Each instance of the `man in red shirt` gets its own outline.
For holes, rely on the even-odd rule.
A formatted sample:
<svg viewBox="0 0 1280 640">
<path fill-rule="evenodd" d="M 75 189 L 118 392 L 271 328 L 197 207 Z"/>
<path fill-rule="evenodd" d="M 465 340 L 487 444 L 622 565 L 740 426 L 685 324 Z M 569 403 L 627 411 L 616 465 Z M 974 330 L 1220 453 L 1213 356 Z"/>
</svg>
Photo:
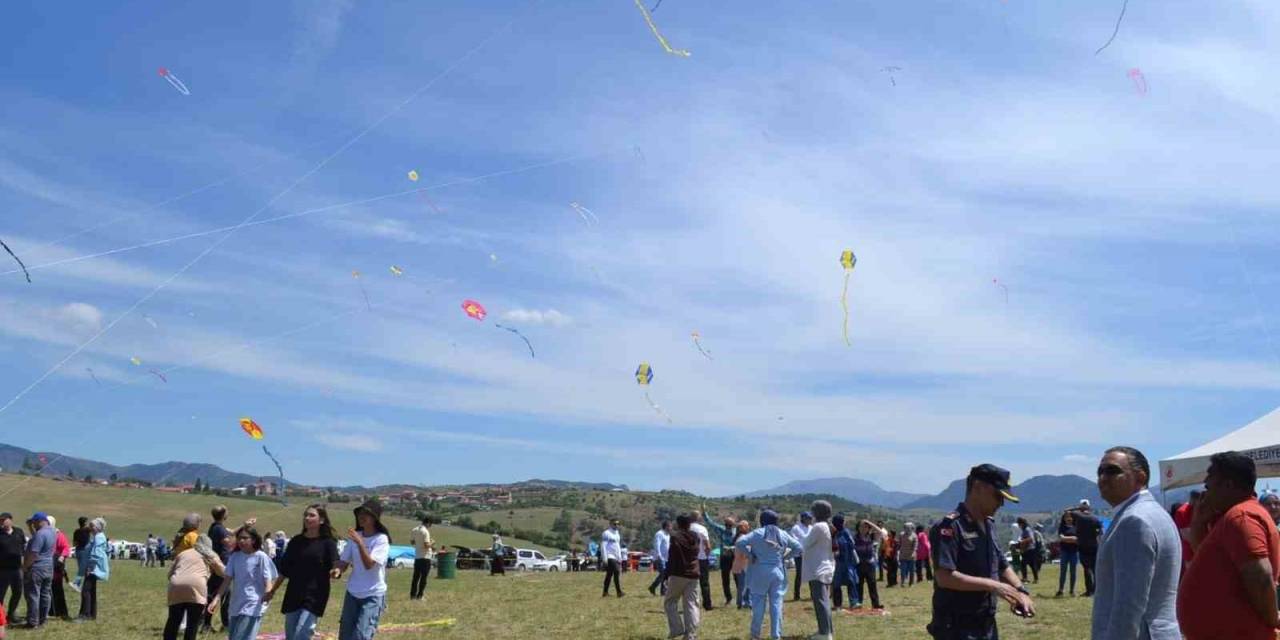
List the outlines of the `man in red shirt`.
<svg viewBox="0 0 1280 640">
<path fill-rule="evenodd" d="M 1232 451 L 1212 455 L 1205 483 L 1206 491 L 1194 511 L 1191 529 L 1191 544 L 1195 554 L 1179 586 L 1177 607 L 1180 629 L 1187 640 L 1230 638 L 1234 640 L 1275 640 L 1280 614 L 1277 608 L 1275 576 L 1280 575 L 1280 535 L 1266 510 L 1254 497 L 1256 470 L 1253 460 L 1240 453 Z"/>
<path fill-rule="evenodd" d="M 1195 553 L 1190 544 L 1190 535 L 1193 516 L 1196 507 L 1203 495 L 1203 490 L 1193 489 L 1190 493 L 1189 502 L 1181 505 L 1173 512 L 1172 517 L 1181 539 L 1182 549 L 1182 569 L 1185 573 Z"/>
</svg>

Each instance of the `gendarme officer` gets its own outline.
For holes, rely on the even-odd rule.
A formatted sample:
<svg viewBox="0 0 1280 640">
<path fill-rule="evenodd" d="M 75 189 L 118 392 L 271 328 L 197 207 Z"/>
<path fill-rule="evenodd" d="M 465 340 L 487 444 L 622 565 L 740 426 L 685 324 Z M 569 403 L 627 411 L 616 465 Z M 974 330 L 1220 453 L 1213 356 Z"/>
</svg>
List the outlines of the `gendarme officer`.
<svg viewBox="0 0 1280 640">
<path fill-rule="evenodd" d="M 935 640 L 999 640 L 996 620 L 997 596 L 1009 603 L 1015 614 L 1024 617 L 1034 616 L 1034 606 L 1029 593 L 1006 561 L 993 535 L 993 516 L 1006 500 L 1019 501 L 1010 491 L 1009 471 L 990 464 L 982 464 L 971 469 L 967 479 L 965 500 L 930 529 L 929 535 L 935 572 L 932 619 L 927 629 Z"/>
</svg>

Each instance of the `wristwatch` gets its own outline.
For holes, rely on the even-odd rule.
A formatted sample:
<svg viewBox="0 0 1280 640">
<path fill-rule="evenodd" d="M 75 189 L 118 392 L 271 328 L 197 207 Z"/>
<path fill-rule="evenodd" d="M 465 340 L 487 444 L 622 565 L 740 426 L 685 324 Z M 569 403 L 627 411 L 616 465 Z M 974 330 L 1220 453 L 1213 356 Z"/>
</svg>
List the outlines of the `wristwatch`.
<svg viewBox="0 0 1280 640">
<path fill-rule="evenodd" d="M 1015 589 L 1018 591 L 1024 594 L 1029 596 L 1032 595 L 1030 591 L 1024 586 L 1026 585 L 1020 585 Z"/>
</svg>

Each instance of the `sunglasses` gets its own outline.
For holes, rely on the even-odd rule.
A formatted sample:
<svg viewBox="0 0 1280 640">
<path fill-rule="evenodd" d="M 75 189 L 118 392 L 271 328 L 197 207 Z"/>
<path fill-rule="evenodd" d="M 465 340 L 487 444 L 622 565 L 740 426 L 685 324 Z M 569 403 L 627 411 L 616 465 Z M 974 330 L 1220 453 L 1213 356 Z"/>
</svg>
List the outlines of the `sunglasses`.
<svg viewBox="0 0 1280 640">
<path fill-rule="evenodd" d="M 1125 470 L 1119 466 L 1114 464 L 1100 465 L 1097 470 L 1097 474 L 1099 477 L 1106 476 L 1116 476 L 1124 474 Z"/>
</svg>

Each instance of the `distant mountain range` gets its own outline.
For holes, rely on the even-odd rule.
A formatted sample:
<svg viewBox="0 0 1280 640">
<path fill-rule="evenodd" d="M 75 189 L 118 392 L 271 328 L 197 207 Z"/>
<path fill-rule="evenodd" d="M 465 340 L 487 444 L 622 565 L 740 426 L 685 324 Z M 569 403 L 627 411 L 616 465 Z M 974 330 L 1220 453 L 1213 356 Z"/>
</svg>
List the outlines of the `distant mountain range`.
<svg viewBox="0 0 1280 640">
<path fill-rule="evenodd" d="M 760 497 L 778 495 L 831 494 L 857 503 L 894 508 L 899 508 L 909 503 L 928 496 L 924 494 L 885 490 L 873 482 L 856 478 L 839 477 L 793 481 L 774 488 L 746 493 L 746 497 Z"/>
<path fill-rule="evenodd" d="M 825 478 L 819 479 L 794 481 L 774 488 L 747 493 L 748 498 L 775 495 L 830 494 L 855 502 L 897 509 L 924 509 L 936 511 L 949 511 L 964 499 L 965 479 L 956 480 L 937 495 L 931 495 L 887 490 L 870 481 L 852 478 Z M 1013 488 L 1013 493 L 1021 499 L 1019 504 L 1008 502 L 1002 510 L 1008 512 L 1051 512 L 1075 505 L 1083 498 L 1088 499 L 1098 508 L 1106 508 L 1094 481 L 1075 475 L 1043 475 L 1030 478 Z M 1159 500 L 1159 492 L 1153 488 L 1153 492 Z"/>
<path fill-rule="evenodd" d="M 0 470 L 17 473 L 27 461 L 44 467 L 42 474 L 47 477 L 73 475 L 79 480 L 87 475 L 97 479 L 109 479 L 113 474 L 120 479 L 130 478 L 156 484 L 193 484 L 197 478 L 209 486 L 227 488 L 247 485 L 263 479 L 271 480 L 275 476 L 259 476 L 226 470 L 216 465 L 201 463 L 167 462 L 156 464 L 134 464 L 123 466 L 58 454 L 50 451 L 35 451 L 0 443 Z M 552 489 L 617 490 L 626 491 L 628 486 L 604 483 L 534 479 L 509 485 L 525 487 L 544 487 Z M 398 484 L 373 487 L 353 486 L 340 488 L 353 493 L 382 493 L 392 490 L 422 490 L 421 486 Z M 450 485 L 452 486 L 484 488 L 498 486 L 497 484 Z"/>
</svg>

